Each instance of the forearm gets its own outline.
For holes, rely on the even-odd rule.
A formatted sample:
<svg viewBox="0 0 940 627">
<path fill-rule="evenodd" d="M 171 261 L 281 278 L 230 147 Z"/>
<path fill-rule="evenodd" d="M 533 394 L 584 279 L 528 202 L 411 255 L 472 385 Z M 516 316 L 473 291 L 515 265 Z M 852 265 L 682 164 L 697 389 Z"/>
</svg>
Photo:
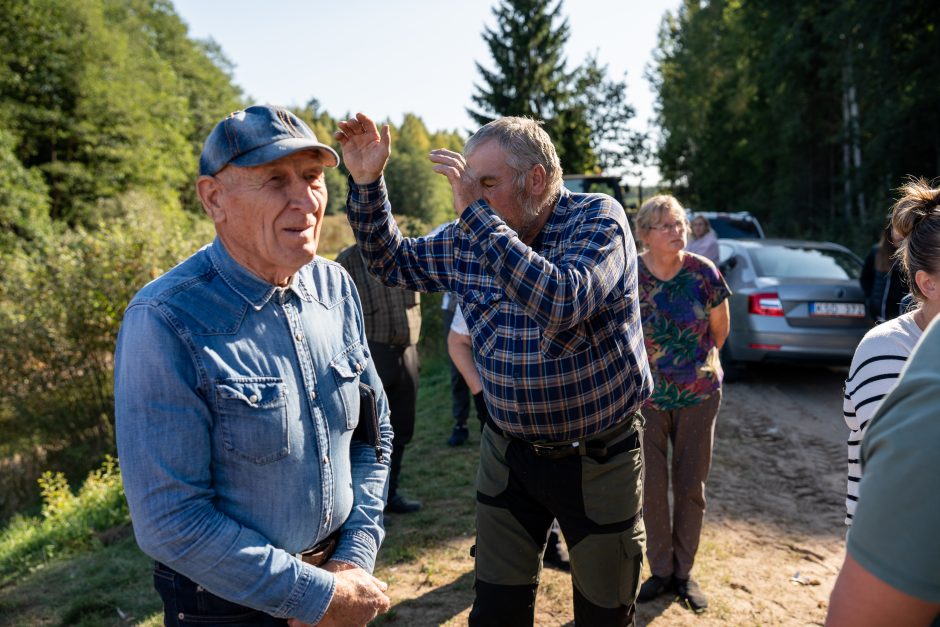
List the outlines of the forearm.
<svg viewBox="0 0 940 627">
<path fill-rule="evenodd" d="M 451 284 L 451 271 L 453 260 L 452 244 L 442 237 L 416 239 L 403 237 L 392 214 L 383 178 L 368 185 L 358 185 L 350 178 L 347 199 L 347 217 L 370 273 L 383 284 L 422 292 L 453 291 Z"/>
<path fill-rule="evenodd" d="M 455 366 L 459 371 L 471 392 L 474 396 L 482 390 L 482 382 L 473 360 L 472 346 L 470 336 L 451 331 L 448 335 L 448 352 Z"/>
<path fill-rule="evenodd" d="M 921 625 L 926 627 L 940 612 L 940 604 L 928 602 L 905 593 L 885 583 L 866 570 L 848 553 L 831 594 L 826 624 L 829 627 L 875 627 L 883 625 Z"/>
<path fill-rule="evenodd" d="M 362 382 L 378 392 L 376 399 L 376 409 L 378 413 L 380 460 L 374 447 L 369 443 L 353 440 L 350 447 L 351 478 L 353 489 L 353 507 L 343 526 L 339 542 L 333 559 L 360 567 L 371 573 L 374 569 L 377 554 L 385 535 L 382 518 L 387 492 L 387 481 L 392 448 L 393 433 L 389 418 L 388 402 L 374 365 L 371 361 L 362 376 Z M 360 420 L 369 419 L 361 411 Z"/>
<path fill-rule="evenodd" d="M 712 309 L 709 314 L 709 330 L 716 346 L 720 349 L 728 338 L 730 331 L 730 316 L 728 299 L 726 299 Z"/>
</svg>

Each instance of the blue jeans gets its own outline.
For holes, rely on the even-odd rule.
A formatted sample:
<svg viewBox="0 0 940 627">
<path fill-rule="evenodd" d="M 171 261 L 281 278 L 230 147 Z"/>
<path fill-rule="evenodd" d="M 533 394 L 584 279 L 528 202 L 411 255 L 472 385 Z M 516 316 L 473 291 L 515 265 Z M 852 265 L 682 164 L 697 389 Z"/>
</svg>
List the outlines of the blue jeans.
<svg viewBox="0 0 940 627">
<path fill-rule="evenodd" d="M 162 598 L 164 606 L 164 625 L 171 627 L 222 625 L 229 627 L 286 627 L 288 621 L 275 618 L 263 612 L 239 605 L 212 594 L 191 580 L 159 562 L 155 562 L 154 571 L 154 587 Z"/>
</svg>

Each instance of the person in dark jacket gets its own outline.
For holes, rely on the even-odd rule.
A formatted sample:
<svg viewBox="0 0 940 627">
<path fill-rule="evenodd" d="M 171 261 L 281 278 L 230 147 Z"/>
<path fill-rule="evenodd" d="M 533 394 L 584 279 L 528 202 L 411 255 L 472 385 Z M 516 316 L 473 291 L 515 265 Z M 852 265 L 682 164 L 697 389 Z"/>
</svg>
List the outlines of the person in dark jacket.
<svg viewBox="0 0 940 627">
<path fill-rule="evenodd" d="M 860 283 L 865 295 L 869 315 L 878 323 L 895 318 L 902 313 L 901 302 L 909 292 L 908 286 L 899 265 L 894 257 L 897 247 L 892 232 L 890 220 L 886 224 L 879 243 L 872 247 L 864 262 Z"/>
</svg>

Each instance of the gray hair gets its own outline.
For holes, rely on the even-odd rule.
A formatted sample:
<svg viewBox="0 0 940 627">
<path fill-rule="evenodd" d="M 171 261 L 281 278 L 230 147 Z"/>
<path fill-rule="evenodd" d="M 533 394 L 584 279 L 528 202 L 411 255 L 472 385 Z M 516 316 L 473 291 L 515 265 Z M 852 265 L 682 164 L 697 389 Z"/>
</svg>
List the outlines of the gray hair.
<svg viewBox="0 0 940 627">
<path fill-rule="evenodd" d="M 526 176 L 534 165 L 540 165 L 545 169 L 547 180 L 546 191 L 543 197 L 538 200 L 542 203 L 559 195 L 562 183 L 562 170 L 559 158 L 550 137 L 538 121 L 525 117 L 503 117 L 490 122 L 479 129 L 469 138 L 464 147 L 464 156 L 469 157 L 472 152 L 481 145 L 491 140 L 496 140 L 507 155 L 507 164 L 516 172 L 515 185 L 521 197 L 525 189 Z"/>
</svg>

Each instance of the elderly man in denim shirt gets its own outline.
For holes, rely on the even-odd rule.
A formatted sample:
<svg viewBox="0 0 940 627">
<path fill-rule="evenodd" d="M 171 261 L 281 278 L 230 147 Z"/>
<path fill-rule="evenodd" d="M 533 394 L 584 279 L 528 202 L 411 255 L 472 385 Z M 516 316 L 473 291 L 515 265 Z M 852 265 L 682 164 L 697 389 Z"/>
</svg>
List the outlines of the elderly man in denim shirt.
<svg viewBox="0 0 940 627">
<path fill-rule="evenodd" d="M 363 625 L 390 606 L 385 584 L 371 575 L 383 536 L 382 517 L 391 443 L 387 401 L 369 354 L 359 298 L 350 277 L 339 265 L 315 256 L 327 198 L 323 168 L 338 166 L 338 155 L 292 113 L 274 106 L 252 106 L 221 121 L 205 141 L 196 191 L 216 228 L 216 240 L 141 290 L 126 309 L 116 353 L 115 388 L 118 451 L 135 533 L 141 548 L 155 559 L 154 583 L 164 602 L 166 625 Z"/>
</svg>

